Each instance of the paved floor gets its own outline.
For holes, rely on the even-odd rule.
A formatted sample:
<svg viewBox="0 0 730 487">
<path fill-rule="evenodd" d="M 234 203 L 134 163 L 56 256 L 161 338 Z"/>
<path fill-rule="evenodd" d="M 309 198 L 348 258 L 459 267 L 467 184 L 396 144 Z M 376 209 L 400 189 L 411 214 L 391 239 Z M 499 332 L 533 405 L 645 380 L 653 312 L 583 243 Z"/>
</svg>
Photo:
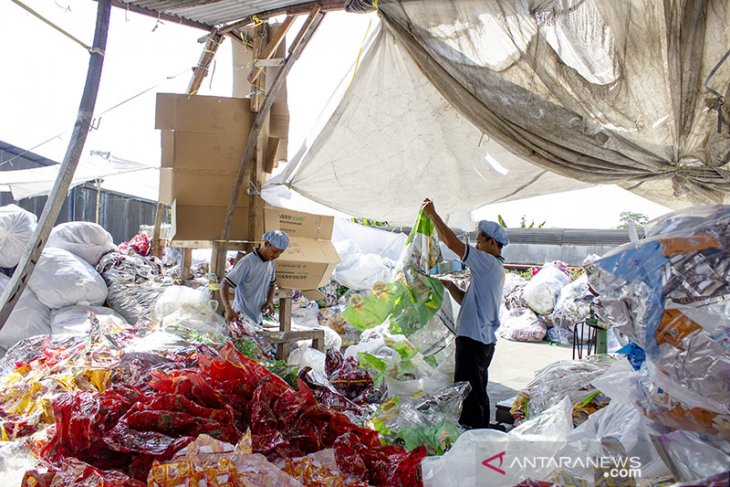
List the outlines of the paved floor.
<svg viewBox="0 0 730 487">
<path fill-rule="evenodd" d="M 488 392 L 490 400 L 492 422 L 495 418 L 494 409 L 499 402 L 513 397 L 534 378 L 534 373 L 548 365 L 558 361 L 572 359 L 572 347 L 551 345 L 549 342 L 531 343 L 510 341 L 500 338 L 497 343 L 494 356 L 489 369 L 489 377 Z"/>
</svg>

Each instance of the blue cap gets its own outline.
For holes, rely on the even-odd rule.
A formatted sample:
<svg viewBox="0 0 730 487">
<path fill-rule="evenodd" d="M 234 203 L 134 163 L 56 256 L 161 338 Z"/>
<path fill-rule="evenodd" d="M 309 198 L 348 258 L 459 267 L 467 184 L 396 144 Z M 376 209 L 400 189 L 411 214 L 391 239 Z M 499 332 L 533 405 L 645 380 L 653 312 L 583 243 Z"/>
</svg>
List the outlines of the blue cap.
<svg viewBox="0 0 730 487">
<path fill-rule="evenodd" d="M 497 242 L 503 246 L 507 246 L 509 243 L 509 239 L 505 231 L 498 223 L 491 221 L 485 220 L 481 220 L 478 225 L 478 230 L 482 232 L 489 237 L 494 239 Z"/>
<path fill-rule="evenodd" d="M 267 241 L 274 247 L 279 249 L 284 250 L 288 247 L 289 243 L 289 238 L 287 234 L 281 231 L 277 230 L 267 232 L 263 235 L 262 240 Z"/>
</svg>

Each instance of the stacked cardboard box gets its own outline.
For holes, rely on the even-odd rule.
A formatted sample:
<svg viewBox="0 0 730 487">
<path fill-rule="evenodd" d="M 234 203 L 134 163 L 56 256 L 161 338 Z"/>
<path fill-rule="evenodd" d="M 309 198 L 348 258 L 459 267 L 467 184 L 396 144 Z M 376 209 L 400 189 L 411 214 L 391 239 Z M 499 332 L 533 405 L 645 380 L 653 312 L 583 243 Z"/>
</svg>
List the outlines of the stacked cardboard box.
<svg viewBox="0 0 730 487">
<path fill-rule="evenodd" d="M 252 122 L 249 100 L 244 99 L 160 93 L 157 97 L 155 128 L 161 129 L 162 155 L 160 175 L 160 202 L 174 207 L 172 224 L 175 240 L 212 240 L 220 238 L 233 184 Z M 242 191 L 237 206 L 231 239 L 246 239 L 248 212 L 247 208 L 248 201 L 246 192 Z"/>
<path fill-rule="evenodd" d="M 290 238 L 289 246 L 276 262 L 277 282 L 280 288 L 307 290 L 316 289 L 328 283 L 332 273 L 339 260 L 338 255 L 331 241 L 334 224 L 334 217 L 328 216 L 316 215 L 279 208 L 268 207 L 264 209 L 264 226 L 266 230 L 280 230 L 286 232 Z"/>
</svg>

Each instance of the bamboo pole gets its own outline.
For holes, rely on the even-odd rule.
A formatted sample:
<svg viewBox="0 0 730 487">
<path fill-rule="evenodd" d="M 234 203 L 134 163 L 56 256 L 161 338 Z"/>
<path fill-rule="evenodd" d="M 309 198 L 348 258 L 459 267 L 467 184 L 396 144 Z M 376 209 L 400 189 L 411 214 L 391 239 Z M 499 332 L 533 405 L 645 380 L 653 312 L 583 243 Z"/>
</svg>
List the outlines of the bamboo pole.
<svg viewBox="0 0 730 487">
<path fill-rule="evenodd" d="M 111 7 L 111 0 L 98 0 L 97 18 L 93 46 L 91 50 L 85 85 L 72 135 L 58 176 L 49 195 L 33 236 L 32 243 L 28 246 L 3 294 L 0 298 L 0 329 L 2 329 L 21 296 L 36 265 L 52 228 L 59 214 L 76 169 L 90 128 L 99 88 L 107 40 Z"/>
<path fill-rule="evenodd" d="M 220 45 L 225 38 L 223 34 L 221 34 L 214 29 L 208 36 L 198 64 L 194 70 L 194 74 L 186 93 L 190 95 L 195 95 L 198 91 L 208 73 L 209 67 L 215 56 Z"/>
<path fill-rule="evenodd" d="M 236 205 L 239 197 L 244 178 L 248 172 L 251 160 L 255 154 L 259 134 L 261 130 L 280 88 L 283 84 L 290 70 L 317 29 L 325 14 L 319 6 L 314 6 L 298 37 L 299 42 L 292 46 L 284 64 L 275 78 L 257 115 L 251 128 L 233 187 L 225 219 L 221 240 L 223 241 L 215 268 L 221 273 L 224 268 L 224 261 L 227 250 L 227 242 L 230 237 Z M 219 274 L 219 278 L 224 277 Z"/>
</svg>

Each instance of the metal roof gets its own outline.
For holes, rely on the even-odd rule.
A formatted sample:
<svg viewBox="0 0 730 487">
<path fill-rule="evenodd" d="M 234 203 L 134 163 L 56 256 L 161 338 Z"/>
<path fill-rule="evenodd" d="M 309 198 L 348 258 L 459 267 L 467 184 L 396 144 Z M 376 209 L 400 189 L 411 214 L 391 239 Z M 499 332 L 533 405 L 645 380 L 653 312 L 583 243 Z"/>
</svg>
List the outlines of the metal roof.
<svg viewBox="0 0 730 487">
<path fill-rule="evenodd" d="M 322 0 L 318 1 L 304 0 L 113 0 L 113 5 L 117 7 L 167 20 L 174 21 L 208 30 L 223 27 L 243 21 L 249 21 L 252 16 L 264 17 L 286 13 L 291 14 L 307 13 L 314 5 L 320 5 L 323 10 L 344 9 L 345 0 Z"/>
</svg>

